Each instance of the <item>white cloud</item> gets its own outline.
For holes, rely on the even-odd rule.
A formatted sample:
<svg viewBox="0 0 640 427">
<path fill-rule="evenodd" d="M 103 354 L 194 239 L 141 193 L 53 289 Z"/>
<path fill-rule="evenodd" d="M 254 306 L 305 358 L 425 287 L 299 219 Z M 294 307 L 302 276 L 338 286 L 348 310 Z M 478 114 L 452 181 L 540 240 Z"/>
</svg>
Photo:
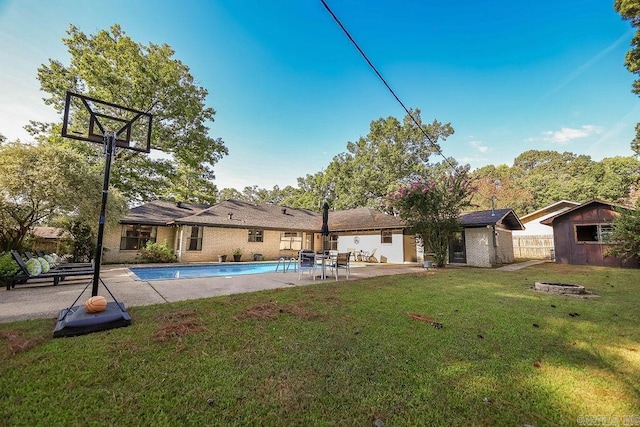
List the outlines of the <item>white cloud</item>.
<svg viewBox="0 0 640 427">
<path fill-rule="evenodd" d="M 548 131 L 543 133 L 543 140 L 560 144 L 566 144 L 575 139 L 580 139 L 585 138 L 602 133 L 603 129 L 600 127 L 592 125 L 584 125 L 577 129 L 573 128 L 565 127 L 558 131 Z"/>
<path fill-rule="evenodd" d="M 481 153 L 486 153 L 488 150 L 488 146 L 482 145 L 483 144 L 479 141 L 476 141 L 474 140 L 469 142 L 470 146 Z"/>
</svg>

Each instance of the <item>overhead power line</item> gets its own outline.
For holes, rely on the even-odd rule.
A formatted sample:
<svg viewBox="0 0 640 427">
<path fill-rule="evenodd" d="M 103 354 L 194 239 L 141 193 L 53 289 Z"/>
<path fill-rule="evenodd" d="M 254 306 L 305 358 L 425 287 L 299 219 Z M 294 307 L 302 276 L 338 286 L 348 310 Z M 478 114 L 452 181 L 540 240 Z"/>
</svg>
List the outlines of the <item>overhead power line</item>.
<svg viewBox="0 0 640 427">
<path fill-rule="evenodd" d="M 399 104 L 400 104 L 407 114 L 421 131 L 431 145 L 445 161 L 450 166 L 455 169 L 455 167 L 443 153 L 438 145 L 430 136 L 418 122 L 414 116 L 397 95 L 371 61 L 336 15 L 327 4 L 325 0 L 320 0 L 325 8 L 345 34 L 380 80 L 386 87 Z"/>
</svg>

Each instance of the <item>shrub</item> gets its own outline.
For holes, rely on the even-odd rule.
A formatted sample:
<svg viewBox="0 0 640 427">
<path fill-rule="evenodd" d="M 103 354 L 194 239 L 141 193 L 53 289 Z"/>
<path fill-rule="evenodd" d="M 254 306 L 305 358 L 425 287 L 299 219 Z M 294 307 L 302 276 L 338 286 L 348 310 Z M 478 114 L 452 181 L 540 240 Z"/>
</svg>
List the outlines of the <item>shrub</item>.
<svg viewBox="0 0 640 427">
<path fill-rule="evenodd" d="M 10 253 L 5 253 L 0 256 L 0 285 L 3 286 L 7 283 L 7 278 L 14 276 L 18 273 L 19 269 L 17 264 Z"/>
<path fill-rule="evenodd" d="M 167 246 L 166 242 L 165 240 L 162 244 L 150 242 L 147 243 L 145 247 L 141 249 L 140 257 L 143 262 L 156 263 L 168 263 L 177 261 L 172 249 Z"/>
</svg>

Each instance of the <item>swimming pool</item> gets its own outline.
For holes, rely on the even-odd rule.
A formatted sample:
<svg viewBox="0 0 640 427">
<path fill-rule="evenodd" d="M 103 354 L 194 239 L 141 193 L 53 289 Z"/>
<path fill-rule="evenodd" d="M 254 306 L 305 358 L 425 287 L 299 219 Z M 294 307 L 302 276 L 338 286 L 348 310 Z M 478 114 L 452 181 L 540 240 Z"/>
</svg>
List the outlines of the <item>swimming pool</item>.
<svg viewBox="0 0 640 427">
<path fill-rule="evenodd" d="M 192 265 L 184 265 L 153 267 L 129 267 L 130 271 L 134 273 L 140 280 L 155 280 L 178 279 L 204 277 L 218 277 L 276 272 L 276 267 L 279 262 L 262 262 L 258 263 L 232 263 Z M 282 263 L 278 271 L 282 271 Z M 291 266 L 288 271 L 293 271 Z"/>
</svg>

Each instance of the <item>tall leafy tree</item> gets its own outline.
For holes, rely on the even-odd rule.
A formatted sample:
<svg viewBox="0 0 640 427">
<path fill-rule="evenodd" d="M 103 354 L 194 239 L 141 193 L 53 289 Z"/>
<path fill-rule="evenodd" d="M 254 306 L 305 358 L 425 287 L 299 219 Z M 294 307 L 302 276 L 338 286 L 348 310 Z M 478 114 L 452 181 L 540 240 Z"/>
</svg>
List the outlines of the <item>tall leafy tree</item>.
<svg viewBox="0 0 640 427">
<path fill-rule="evenodd" d="M 596 163 L 588 156 L 566 152 L 531 150 L 523 153 L 514 160 L 513 169 L 513 176 L 522 187 L 529 190 L 533 193 L 533 208 L 538 209 L 545 206 L 563 199 L 582 201 L 593 198 L 596 193 L 596 181 L 592 178 L 598 171 Z"/>
<path fill-rule="evenodd" d="M 629 156 L 624 157 L 618 156 L 619 157 L 605 158 L 598 162 L 598 167 L 602 169 L 602 173 L 592 176 L 596 183 L 596 189 L 594 198 L 615 202 L 623 202 L 628 199 L 631 193 L 640 180 L 640 161 L 636 158 Z"/>
<path fill-rule="evenodd" d="M 213 182 L 213 165 L 228 152 L 222 140 L 210 137 L 208 127 L 214 120 L 215 110 L 205 105 L 207 90 L 195 84 L 189 68 L 174 57 L 175 51 L 167 44 L 141 44 L 134 41 L 117 24 L 108 29 L 89 36 L 71 24 L 67 32 L 68 36 L 62 40 L 71 57 L 68 64 L 52 59 L 37 70 L 42 90 L 49 94 L 44 102 L 62 113 L 67 90 L 151 113 L 153 117 L 152 148 L 159 149 L 170 155 L 170 159 L 157 159 L 132 151 L 122 151 L 120 161 L 114 162 L 113 183 L 131 200 L 142 201 L 159 197 L 197 202 L 213 200 L 203 195 L 217 193 Z M 31 127 L 33 131 L 52 131 L 56 128 L 33 123 Z M 72 143 L 74 147 L 87 144 Z"/>
<path fill-rule="evenodd" d="M 443 124 L 435 120 L 430 124 L 423 124 L 420 115 L 420 110 L 416 109 L 411 111 L 419 126 L 407 114 L 402 121 L 394 117 L 381 118 L 371 122 L 368 136 L 359 138 L 356 142 L 347 142 L 347 152 L 336 156 L 322 174 L 313 178 L 316 198 L 321 195 L 331 201 L 331 205 L 339 209 L 345 209 L 363 206 L 378 207 L 387 193 L 410 176 L 423 176 L 428 171 L 430 156 L 439 149 L 439 143 L 455 132 L 449 123 Z"/>
<path fill-rule="evenodd" d="M 627 53 L 625 59 L 625 66 L 630 72 L 636 75 L 640 75 L 640 2 L 637 0 L 615 0 L 614 4 L 614 8 L 625 20 L 629 20 L 632 26 L 636 28 L 636 32 L 631 42 L 631 48 Z M 638 155 L 640 155 L 640 122 L 635 127 L 636 135 L 631 144 L 632 150 Z M 632 92 L 640 96 L 640 79 L 636 79 L 632 86 Z"/>
<path fill-rule="evenodd" d="M 0 222 L 0 250 L 21 249 L 26 236 L 32 231 L 33 227 L 64 216 L 95 231 L 97 227 L 99 208 L 98 202 L 101 197 L 103 180 L 99 166 L 92 165 L 81 155 L 71 150 L 47 144 L 31 145 L 14 142 L 0 145 Z M 112 222 L 116 221 L 124 211 L 125 205 L 122 197 L 115 190 L 110 196 L 108 208 L 111 215 L 107 216 Z"/>
<path fill-rule="evenodd" d="M 389 193 L 386 200 L 387 205 L 398 213 L 413 232 L 421 236 L 425 244 L 434 254 L 434 260 L 437 266 L 442 267 L 447 262 L 448 242 L 460 228 L 458 219 L 462 211 L 470 205 L 470 199 L 474 189 L 473 179 L 468 172 L 468 167 L 458 167 L 438 177 L 429 176 L 422 179 L 413 180 Z"/>
</svg>

